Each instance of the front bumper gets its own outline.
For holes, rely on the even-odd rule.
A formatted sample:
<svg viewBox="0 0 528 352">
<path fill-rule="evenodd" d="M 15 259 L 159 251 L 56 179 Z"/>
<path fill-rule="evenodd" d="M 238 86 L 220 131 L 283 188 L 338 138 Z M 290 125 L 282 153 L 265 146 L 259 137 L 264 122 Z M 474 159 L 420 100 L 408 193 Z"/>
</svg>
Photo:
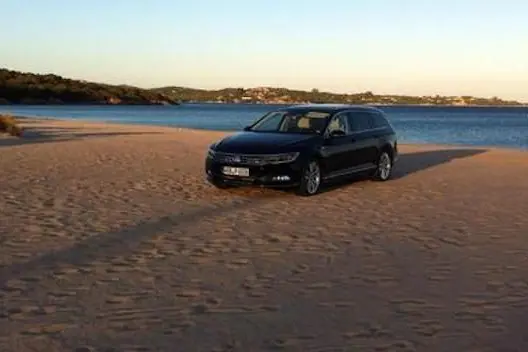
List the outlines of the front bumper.
<svg viewBox="0 0 528 352">
<path fill-rule="evenodd" d="M 205 163 L 206 178 L 210 182 L 221 182 L 228 185 L 239 186 L 261 186 L 283 188 L 298 186 L 301 177 L 302 167 L 300 163 L 296 162 L 284 164 L 258 166 L 250 165 L 222 163 L 217 162 L 208 156 Z M 249 176 L 236 176 L 226 175 L 222 172 L 223 166 L 241 167 L 249 169 Z"/>
</svg>

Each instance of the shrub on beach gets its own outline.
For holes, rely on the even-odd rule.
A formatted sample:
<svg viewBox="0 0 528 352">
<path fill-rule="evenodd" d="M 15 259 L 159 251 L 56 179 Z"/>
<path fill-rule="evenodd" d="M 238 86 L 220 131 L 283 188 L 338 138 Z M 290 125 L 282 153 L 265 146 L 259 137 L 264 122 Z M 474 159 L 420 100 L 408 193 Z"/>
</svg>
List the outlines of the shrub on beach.
<svg viewBox="0 0 528 352">
<path fill-rule="evenodd" d="M 0 115 L 0 133 L 6 133 L 10 135 L 20 137 L 22 134 L 22 129 L 21 127 L 17 125 L 16 121 L 13 117 L 5 115 Z"/>
</svg>

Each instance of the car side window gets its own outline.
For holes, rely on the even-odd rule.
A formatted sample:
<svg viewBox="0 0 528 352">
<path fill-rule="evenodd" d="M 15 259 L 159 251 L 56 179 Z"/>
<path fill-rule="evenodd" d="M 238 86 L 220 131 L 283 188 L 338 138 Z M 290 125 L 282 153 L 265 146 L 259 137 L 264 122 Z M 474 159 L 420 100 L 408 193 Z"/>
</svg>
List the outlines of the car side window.
<svg viewBox="0 0 528 352">
<path fill-rule="evenodd" d="M 345 114 L 338 114 L 332 118 L 328 126 L 327 132 L 329 136 L 337 131 L 341 132 L 344 134 L 348 134 L 347 121 Z"/>
<path fill-rule="evenodd" d="M 347 112 L 347 117 L 349 128 L 351 132 L 360 132 L 371 129 L 372 127 L 371 123 L 370 114 L 365 112 Z"/>
<path fill-rule="evenodd" d="M 388 122 L 384 116 L 383 116 L 379 113 L 372 113 L 373 124 L 373 128 L 381 128 L 388 127 Z"/>
</svg>

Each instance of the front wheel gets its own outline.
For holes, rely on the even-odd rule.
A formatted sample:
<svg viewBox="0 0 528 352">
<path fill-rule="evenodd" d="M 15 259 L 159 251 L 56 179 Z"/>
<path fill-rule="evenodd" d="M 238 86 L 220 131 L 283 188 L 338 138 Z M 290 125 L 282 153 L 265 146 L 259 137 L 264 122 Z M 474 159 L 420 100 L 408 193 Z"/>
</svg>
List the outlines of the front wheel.
<svg viewBox="0 0 528 352">
<path fill-rule="evenodd" d="M 299 187 L 297 193 L 302 196 L 311 196 L 317 194 L 320 188 L 321 182 L 321 172 L 319 163 L 315 160 L 311 160 L 308 164 L 303 170 L 301 179 Z"/>
<path fill-rule="evenodd" d="M 391 177 L 393 165 L 392 163 L 392 159 L 388 153 L 384 151 L 382 151 L 378 159 L 376 170 L 374 174 L 374 179 L 378 181 L 386 181 Z"/>
</svg>

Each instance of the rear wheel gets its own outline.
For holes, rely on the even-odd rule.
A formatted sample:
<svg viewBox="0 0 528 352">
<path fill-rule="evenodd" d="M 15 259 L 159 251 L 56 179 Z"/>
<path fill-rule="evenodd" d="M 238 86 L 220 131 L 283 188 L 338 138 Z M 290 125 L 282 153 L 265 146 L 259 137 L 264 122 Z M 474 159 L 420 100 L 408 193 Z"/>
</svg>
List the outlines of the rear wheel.
<svg viewBox="0 0 528 352">
<path fill-rule="evenodd" d="M 297 194 L 304 196 L 311 196 L 317 194 L 320 188 L 321 182 L 321 173 L 320 166 L 317 160 L 311 160 L 308 164 L 303 170 L 301 179 Z"/>
<path fill-rule="evenodd" d="M 391 177 L 392 173 L 393 164 L 392 163 L 392 159 L 387 151 L 382 151 L 378 159 L 375 173 L 374 174 L 374 179 L 378 181 L 386 181 Z"/>
</svg>

